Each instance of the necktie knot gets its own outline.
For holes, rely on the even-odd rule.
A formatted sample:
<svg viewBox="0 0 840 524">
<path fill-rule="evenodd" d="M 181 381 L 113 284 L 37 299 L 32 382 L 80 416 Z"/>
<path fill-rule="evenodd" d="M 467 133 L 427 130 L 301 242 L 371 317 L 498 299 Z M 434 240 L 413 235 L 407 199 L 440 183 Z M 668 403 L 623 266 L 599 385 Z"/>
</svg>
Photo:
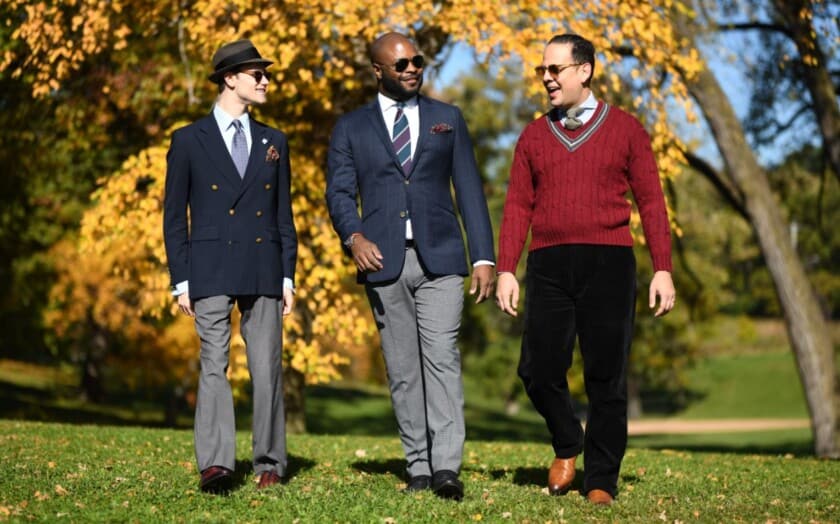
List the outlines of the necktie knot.
<svg viewBox="0 0 840 524">
<path fill-rule="evenodd" d="M 582 113 L 584 109 L 578 106 L 570 108 L 566 111 L 566 116 L 561 120 L 565 128 L 570 130 L 574 130 L 578 128 L 582 125 L 582 121 L 577 117 Z"/>
</svg>

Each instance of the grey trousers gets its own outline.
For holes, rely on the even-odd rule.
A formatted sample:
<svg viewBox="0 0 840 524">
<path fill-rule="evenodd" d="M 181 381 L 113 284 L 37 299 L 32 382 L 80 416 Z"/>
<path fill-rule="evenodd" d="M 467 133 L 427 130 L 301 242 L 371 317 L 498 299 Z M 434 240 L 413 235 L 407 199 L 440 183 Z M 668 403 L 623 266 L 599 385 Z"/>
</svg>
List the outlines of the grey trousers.
<svg viewBox="0 0 840 524">
<path fill-rule="evenodd" d="M 414 249 L 408 247 L 402 272 L 398 280 L 384 284 L 367 284 L 366 290 L 379 331 L 393 405 L 407 462 L 407 471 L 410 476 L 429 475 L 434 471 L 447 470 L 459 472 L 462 458 L 465 430 L 463 407 L 464 401 L 460 357 L 457 342 L 463 304 L 463 277 L 456 275 L 430 277 L 425 274 Z"/>
<path fill-rule="evenodd" d="M 201 340 L 200 355 L 200 373 L 194 427 L 195 448 L 198 467 L 201 472 L 211 466 L 222 466 L 233 471 L 235 463 L 235 424 L 232 392 L 226 374 L 229 363 L 231 332 L 230 315 L 235 302 L 242 313 L 241 332 L 245 341 L 248 367 L 253 388 L 253 466 L 256 473 L 274 470 L 282 477 L 287 465 L 282 377 L 282 299 L 278 297 L 254 296 L 221 296 L 198 298 L 194 303 L 196 329 Z"/>
</svg>

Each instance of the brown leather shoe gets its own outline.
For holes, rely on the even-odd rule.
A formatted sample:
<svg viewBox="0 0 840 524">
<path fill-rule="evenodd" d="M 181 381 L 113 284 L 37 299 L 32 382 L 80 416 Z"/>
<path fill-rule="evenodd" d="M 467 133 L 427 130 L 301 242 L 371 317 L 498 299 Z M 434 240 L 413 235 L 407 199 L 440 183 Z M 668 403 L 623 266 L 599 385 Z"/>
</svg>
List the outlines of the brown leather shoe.
<svg viewBox="0 0 840 524">
<path fill-rule="evenodd" d="M 548 478 L 548 487 L 551 495 L 561 495 L 566 493 L 569 489 L 575 476 L 575 466 L 576 456 L 569 458 L 555 458 L 549 469 Z"/>
<path fill-rule="evenodd" d="M 587 494 L 587 499 L 594 504 L 599 505 L 610 505 L 613 503 L 614 499 L 612 495 L 606 491 L 599 489 L 591 489 Z"/>
<path fill-rule="evenodd" d="M 276 471 L 272 470 L 270 471 L 266 471 L 261 473 L 259 479 L 257 489 L 263 489 L 268 487 L 282 482 L 282 478 Z"/>
<path fill-rule="evenodd" d="M 201 472 L 200 483 L 199 487 L 201 491 L 206 493 L 223 494 L 229 492 L 232 487 L 232 472 L 226 468 L 219 466 L 212 466 Z"/>
</svg>

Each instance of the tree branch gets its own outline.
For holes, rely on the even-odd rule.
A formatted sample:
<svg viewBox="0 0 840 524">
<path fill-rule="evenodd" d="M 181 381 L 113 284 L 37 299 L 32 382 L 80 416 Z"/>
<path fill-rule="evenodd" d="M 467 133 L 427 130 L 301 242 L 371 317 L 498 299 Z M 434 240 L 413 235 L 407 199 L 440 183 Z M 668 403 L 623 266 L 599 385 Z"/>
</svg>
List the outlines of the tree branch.
<svg viewBox="0 0 840 524">
<path fill-rule="evenodd" d="M 743 195 L 738 191 L 725 182 L 723 176 L 709 163 L 692 152 L 688 151 L 682 151 L 689 164 L 689 166 L 705 177 L 715 188 L 719 193 L 739 215 L 749 222 L 749 217 L 745 208 Z"/>
<path fill-rule="evenodd" d="M 719 23 L 715 24 L 718 29 L 722 31 L 749 31 L 754 30 L 776 32 L 784 35 L 793 41 L 794 36 L 788 27 L 780 24 L 764 22 L 741 22 L 739 23 Z"/>
</svg>

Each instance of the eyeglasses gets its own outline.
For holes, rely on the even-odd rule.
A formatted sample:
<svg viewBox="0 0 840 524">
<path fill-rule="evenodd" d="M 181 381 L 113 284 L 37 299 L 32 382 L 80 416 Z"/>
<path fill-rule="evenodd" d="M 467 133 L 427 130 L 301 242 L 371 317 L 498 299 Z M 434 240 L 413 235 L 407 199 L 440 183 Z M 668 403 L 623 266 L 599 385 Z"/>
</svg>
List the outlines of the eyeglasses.
<svg viewBox="0 0 840 524">
<path fill-rule="evenodd" d="M 254 78 L 254 79 L 257 84 L 261 83 L 261 82 L 264 77 L 267 81 L 271 81 L 271 74 L 268 72 L 260 70 L 255 70 L 249 71 L 243 70 L 238 73 L 243 73 L 248 75 Z"/>
<path fill-rule="evenodd" d="M 535 67 L 536 74 L 540 77 L 544 77 L 546 70 L 553 76 L 557 76 L 561 73 L 566 69 L 575 66 L 583 65 L 580 63 L 573 63 L 564 65 L 560 64 L 552 64 L 545 66 L 541 65 Z"/>
<path fill-rule="evenodd" d="M 400 73 L 404 72 L 408 67 L 410 62 L 415 68 L 420 69 L 424 68 L 425 60 L 422 55 L 416 55 L 410 58 L 401 58 L 396 61 L 393 65 L 385 64 L 378 63 L 379 65 L 389 67 Z"/>
</svg>

